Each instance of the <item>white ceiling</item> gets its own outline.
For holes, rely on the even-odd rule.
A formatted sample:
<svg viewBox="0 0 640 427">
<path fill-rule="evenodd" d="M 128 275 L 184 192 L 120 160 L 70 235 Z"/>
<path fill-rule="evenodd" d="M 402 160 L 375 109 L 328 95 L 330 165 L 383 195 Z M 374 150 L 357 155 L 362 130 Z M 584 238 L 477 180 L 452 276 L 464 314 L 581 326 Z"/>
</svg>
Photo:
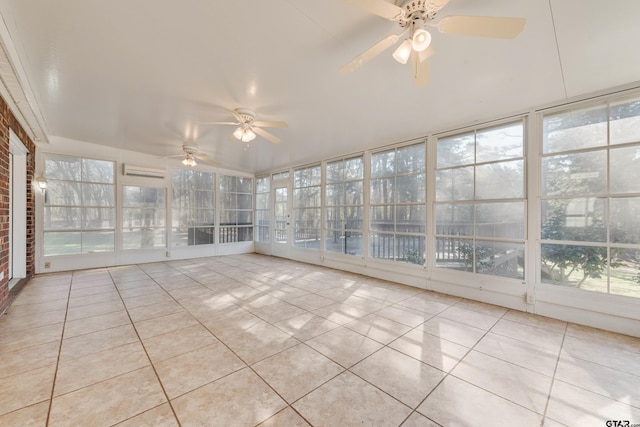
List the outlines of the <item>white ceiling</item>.
<svg viewBox="0 0 640 427">
<path fill-rule="evenodd" d="M 595 1 L 589 0 L 451 0 L 439 15 L 477 15 L 526 17 L 526 28 L 516 39 L 509 41 L 433 33 L 430 85 L 419 89 L 413 87 L 409 65 L 403 66 L 391 59 L 392 48 L 346 77 L 337 72 L 347 62 L 387 34 L 398 31 L 397 24 L 366 13 L 340 0 L 40 0 L 0 0 L 0 11 L 37 104 L 46 134 L 159 155 L 179 154 L 183 139 L 196 139 L 200 148 L 229 169 L 255 173 L 332 157 L 427 135 L 431 133 L 640 80 L 640 2 L 636 0 Z M 204 121 L 226 121 L 232 118 L 225 110 L 240 107 L 254 108 L 260 120 L 284 120 L 290 128 L 269 130 L 283 140 L 278 146 L 258 137 L 246 151 L 239 142 L 228 141 L 233 127 L 197 125 Z"/>
</svg>

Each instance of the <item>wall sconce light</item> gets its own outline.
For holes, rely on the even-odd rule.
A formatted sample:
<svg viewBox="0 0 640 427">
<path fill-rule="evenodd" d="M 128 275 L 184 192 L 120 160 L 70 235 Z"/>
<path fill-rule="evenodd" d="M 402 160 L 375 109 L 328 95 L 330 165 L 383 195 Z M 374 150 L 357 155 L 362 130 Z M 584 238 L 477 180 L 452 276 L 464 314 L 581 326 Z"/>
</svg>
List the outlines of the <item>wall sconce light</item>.
<svg viewBox="0 0 640 427">
<path fill-rule="evenodd" d="M 36 182 L 38 186 L 43 192 L 46 190 L 48 182 L 46 178 L 43 176 L 38 176 L 40 177 L 36 178 Z"/>
</svg>

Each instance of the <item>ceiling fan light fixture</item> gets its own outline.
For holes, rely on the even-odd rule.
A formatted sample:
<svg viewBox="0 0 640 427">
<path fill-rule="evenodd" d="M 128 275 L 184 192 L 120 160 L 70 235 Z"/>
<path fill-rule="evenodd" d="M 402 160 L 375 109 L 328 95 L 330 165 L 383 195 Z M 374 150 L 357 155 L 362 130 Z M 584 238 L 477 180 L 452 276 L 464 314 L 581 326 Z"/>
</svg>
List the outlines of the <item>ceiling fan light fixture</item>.
<svg viewBox="0 0 640 427">
<path fill-rule="evenodd" d="M 423 19 L 418 19 L 413 22 L 412 43 L 412 47 L 415 51 L 420 52 L 426 50 L 429 46 L 431 42 L 432 37 L 430 33 L 425 30 L 425 23 Z"/>
<path fill-rule="evenodd" d="M 249 128 L 240 126 L 241 127 L 236 128 L 233 134 L 234 137 L 242 142 L 247 143 L 251 141 L 256 138 L 256 134 Z"/>
<path fill-rule="evenodd" d="M 191 154 L 187 154 L 185 158 L 186 159 L 183 159 L 181 163 L 186 166 L 189 167 L 193 167 L 197 165 L 197 164 L 194 158 Z"/>
<path fill-rule="evenodd" d="M 394 52 L 392 56 L 398 63 L 402 64 L 406 64 L 411 54 L 412 48 L 412 40 L 408 37 Z"/>
</svg>

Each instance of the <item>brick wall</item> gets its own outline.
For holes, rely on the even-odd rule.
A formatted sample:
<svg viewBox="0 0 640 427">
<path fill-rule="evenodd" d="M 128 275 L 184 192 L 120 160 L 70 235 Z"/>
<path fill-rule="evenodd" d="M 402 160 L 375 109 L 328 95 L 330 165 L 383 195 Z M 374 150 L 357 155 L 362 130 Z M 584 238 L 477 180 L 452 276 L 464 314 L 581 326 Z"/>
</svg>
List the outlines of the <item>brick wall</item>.
<svg viewBox="0 0 640 427">
<path fill-rule="evenodd" d="M 0 282 L 0 313 L 4 313 L 9 303 L 8 275 L 9 263 L 9 175 L 10 129 L 17 135 L 30 153 L 27 157 L 27 215 L 26 222 L 27 226 L 26 247 L 27 252 L 26 257 L 27 262 L 26 269 L 28 278 L 34 273 L 35 263 L 35 198 L 33 192 L 33 188 L 31 184 L 35 167 L 35 145 L 18 122 L 4 100 L 0 96 L 0 271 L 4 271 L 4 277 Z"/>
</svg>

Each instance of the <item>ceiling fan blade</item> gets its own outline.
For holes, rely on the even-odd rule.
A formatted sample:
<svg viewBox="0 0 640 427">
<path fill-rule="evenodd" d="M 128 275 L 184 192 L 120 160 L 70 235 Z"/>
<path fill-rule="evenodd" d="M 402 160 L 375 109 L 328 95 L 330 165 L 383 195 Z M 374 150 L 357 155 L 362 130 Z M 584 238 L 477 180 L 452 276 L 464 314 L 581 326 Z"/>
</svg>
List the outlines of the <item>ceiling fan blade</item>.
<svg viewBox="0 0 640 427">
<path fill-rule="evenodd" d="M 342 0 L 343 2 L 348 3 L 365 10 L 371 13 L 390 20 L 398 20 L 405 16 L 405 11 L 401 8 L 393 4 L 383 0 Z"/>
<path fill-rule="evenodd" d="M 268 132 L 258 127 L 253 127 L 252 130 L 257 134 L 268 140 L 273 143 L 277 143 L 276 144 L 280 142 L 280 139 L 276 137 Z"/>
<path fill-rule="evenodd" d="M 434 12 L 438 12 L 440 10 L 449 3 L 449 0 L 428 0 L 429 10 Z"/>
<path fill-rule="evenodd" d="M 229 141 L 237 141 L 237 139 L 234 135 L 233 132 L 228 138 Z"/>
<path fill-rule="evenodd" d="M 429 82 L 430 74 L 429 65 L 427 59 L 430 55 L 427 50 L 423 52 L 419 52 L 413 51 L 411 55 L 412 63 L 412 71 L 414 83 L 414 87 L 418 88 L 425 86 Z"/>
<path fill-rule="evenodd" d="M 238 125 L 241 123 L 235 122 L 199 122 L 199 124 L 208 125 Z"/>
<path fill-rule="evenodd" d="M 253 125 L 261 127 L 270 127 L 287 128 L 288 126 L 289 125 L 285 122 L 279 121 L 255 121 L 254 120 Z"/>
<path fill-rule="evenodd" d="M 440 21 L 437 26 L 438 30 L 443 33 L 476 36 L 510 39 L 515 38 L 524 28 L 527 19 L 521 18 L 499 17 L 469 16 L 447 16 Z"/>
<path fill-rule="evenodd" d="M 178 155 L 165 156 L 162 158 L 178 158 L 186 156 L 183 154 L 178 154 Z"/>
<path fill-rule="evenodd" d="M 221 164 L 220 163 L 212 159 L 207 156 L 200 153 L 198 153 L 193 156 L 196 157 L 198 159 L 215 166 L 219 166 Z"/>
<path fill-rule="evenodd" d="M 228 110 L 234 117 L 237 121 L 237 122 L 241 123 L 244 121 L 240 114 L 237 111 L 233 110 Z"/>
<path fill-rule="evenodd" d="M 369 61 L 393 45 L 398 41 L 399 37 L 398 35 L 393 34 L 386 37 L 378 42 L 361 54 L 359 55 L 340 69 L 340 74 L 347 74 L 353 71 L 365 63 Z"/>
</svg>

